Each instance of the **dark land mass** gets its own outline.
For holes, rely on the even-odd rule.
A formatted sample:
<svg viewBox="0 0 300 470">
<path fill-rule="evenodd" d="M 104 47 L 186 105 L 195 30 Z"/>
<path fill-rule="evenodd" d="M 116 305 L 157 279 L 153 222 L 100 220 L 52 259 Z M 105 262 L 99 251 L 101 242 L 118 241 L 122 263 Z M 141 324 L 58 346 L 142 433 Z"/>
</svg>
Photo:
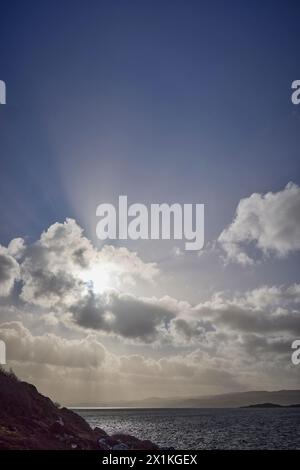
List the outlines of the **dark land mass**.
<svg viewBox="0 0 300 470">
<path fill-rule="evenodd" d="M 241 408 L 297 408 L 299 407 L 300 409 L 300 404 L 285 405 L 281 405 L 272 403 L 258 403 L 260 404 L 247 405 L 249 406 L 244 406 Z"/>
<path fill-rule="evenodd" d="M 16 450 L 21 449 L 51 449 L 55 450 L 72 449 L 118 450 L 139 449 L 158 449 L 158 446 L 147 440 L 142 441 L 130 435 L 118 434 L 110 436 L 103 430 L 99 428 L 92 429 L 85 420 L 73 411 L 55 404 L 48 398 L 40 394 L 34 386 L 28 383 L 20 381 L 13 373 L 7 373 L 0 369 L 0 449 Z"/>
</svg>

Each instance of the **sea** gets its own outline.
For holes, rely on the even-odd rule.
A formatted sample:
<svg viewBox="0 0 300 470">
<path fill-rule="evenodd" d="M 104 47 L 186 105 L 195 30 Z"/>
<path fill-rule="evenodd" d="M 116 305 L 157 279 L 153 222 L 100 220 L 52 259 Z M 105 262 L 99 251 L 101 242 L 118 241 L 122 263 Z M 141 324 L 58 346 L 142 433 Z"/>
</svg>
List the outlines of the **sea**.
<svg viewBox="0 0 300 470">
<path fill-rule="evenodd" d="M 176 450 L 189 449 L 197 450 L 206 449 L 300 449 L 300 408 L 281 408 L 263 409 L 259 408 L 209 409 L 190 408 L 170 409 L 111 408 L 99 409 L 78 409 L 74 410 L 84 418 L 93 428 L 97 426 L 105 430 L 108 434 L 121 433 L 131 434 L 141 439 L 149 439 L 162 447 L 172 447 Z"/>
</svg>

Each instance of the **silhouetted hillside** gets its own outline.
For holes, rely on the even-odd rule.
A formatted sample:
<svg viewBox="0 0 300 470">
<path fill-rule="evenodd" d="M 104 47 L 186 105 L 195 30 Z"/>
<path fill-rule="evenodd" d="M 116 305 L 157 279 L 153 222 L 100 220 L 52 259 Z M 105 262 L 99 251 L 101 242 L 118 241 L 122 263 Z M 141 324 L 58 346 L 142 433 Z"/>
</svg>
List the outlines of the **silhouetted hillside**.
<svg viewBox="0 0 300 470">
<path fill-rule="evenodd" d="M 77 414 L 66 408 L 60 408 L 48 398 L 40 394 L 33 385 L 19 381 L 13 373 L 7 373 L 0 369 L 0 449 L 100 449 L 104 450 L 151 449 L 158 448 L 149 441 L 141 441 L 135 437 L 121 434 L 110 436 L 104 431 L 98 428 L 92 430 L 87 422 Z"/>
</svg>

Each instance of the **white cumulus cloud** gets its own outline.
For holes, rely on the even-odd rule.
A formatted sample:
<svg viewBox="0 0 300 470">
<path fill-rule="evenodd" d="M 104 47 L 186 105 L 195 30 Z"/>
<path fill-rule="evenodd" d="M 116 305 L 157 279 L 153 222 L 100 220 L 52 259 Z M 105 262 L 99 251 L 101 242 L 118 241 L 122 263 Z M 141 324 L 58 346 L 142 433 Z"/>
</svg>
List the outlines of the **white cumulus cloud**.
<svg viewBox="0 0 300 470">
<path fill-rule="evenodd" d="M 255 261 L 254 257 L 251 253 L 251 245 L 267 256 L 273 255 L 277 257 L 285 257 L 291 253 L 300 250 L 300 187 L 291 182 L 282 190 L 274 193 L 270 192 L 263 194 L 254 193 L 249 197 L 241 199 L 237 207 L 235 217 L 232 223 L 220 233 L 218 240 L 225 252 L 228 261 L 232 262 L 236 262 L 243 265 L 252 265 Z"/>
</svg>

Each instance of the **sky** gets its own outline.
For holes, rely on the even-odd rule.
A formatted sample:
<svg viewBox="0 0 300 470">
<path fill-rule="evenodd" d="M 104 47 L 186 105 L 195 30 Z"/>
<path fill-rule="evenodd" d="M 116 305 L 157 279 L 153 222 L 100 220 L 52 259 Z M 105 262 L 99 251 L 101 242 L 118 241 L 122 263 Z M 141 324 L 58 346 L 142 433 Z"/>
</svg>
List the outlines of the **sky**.
<svg viewBox="0 0 300 470">
<path fill-rule="evenodd" d="M 300 388 L 300 368 L 291 364 L 291 343 L 300 336 L 299 306 L 300 194 L 299 143 L 300 107 L 291 103 L 291 83 L 300 77 L 299 4 L 295 1 L 148 1 L 14 1 L 0 3 L 0 79 L 7 83 L 7 104 L 0 106 L 0 336 L 7 344 L 8 362 L 18 374 L 61 402 L 90 403 L 154 396 L 189 396 L 262 388 Z M 205 246 L 200 252 L 185 252 L 183 241 L 117 241 L 103 244 L 96 238 L 96 209 L 99 203 L 117 203 L 119 195 L 127 195 L 130 203 L 205 203 Z"/>
</svg>

